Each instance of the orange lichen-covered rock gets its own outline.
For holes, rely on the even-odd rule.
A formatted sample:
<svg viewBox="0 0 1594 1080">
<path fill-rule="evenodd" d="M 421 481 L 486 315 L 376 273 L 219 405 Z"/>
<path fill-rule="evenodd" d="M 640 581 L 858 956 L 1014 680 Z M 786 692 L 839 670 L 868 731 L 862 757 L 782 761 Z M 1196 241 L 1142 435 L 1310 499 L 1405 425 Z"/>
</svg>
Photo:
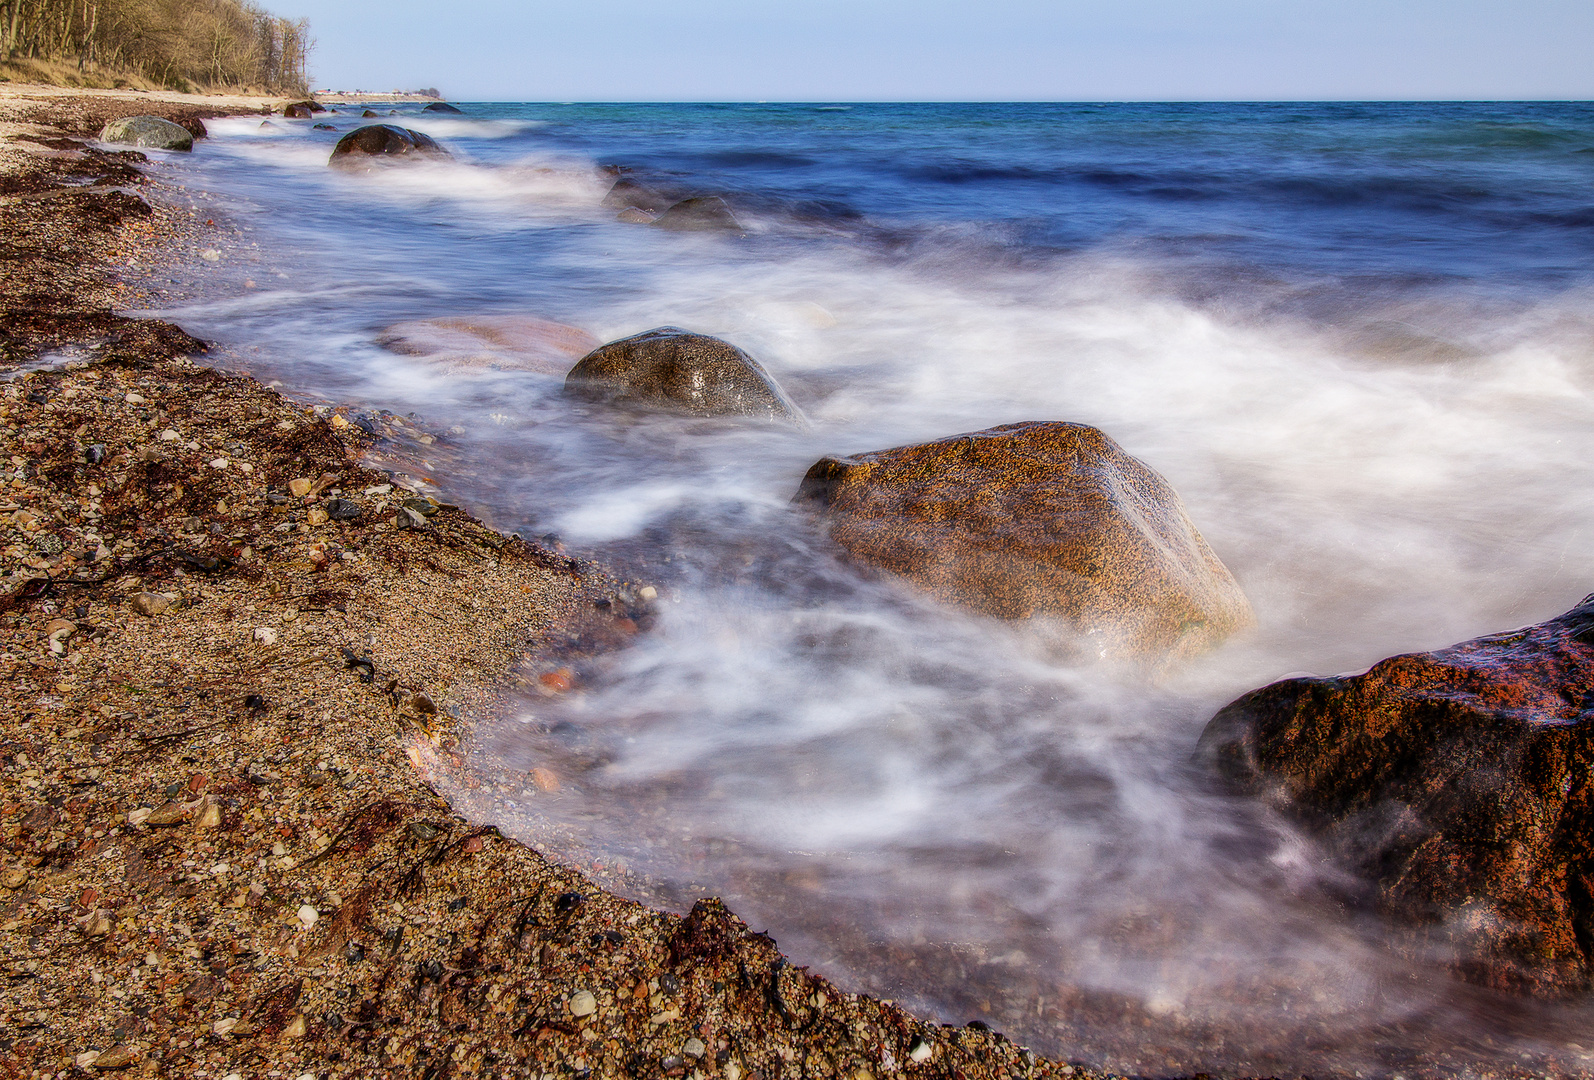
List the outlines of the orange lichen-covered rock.
<svg viewBox="0 0 1594 1080">
<path fill-rule="evenodd" d="M 1055 619 L 1085 636 L 1093 650 L 1108 656 L 1166 658 L 1193 654 L 1212 646 L 1252 620 L 1250 607 L 1234 579 L 1196 530 L 1169 483 L 1095 428 L 1060 421 L 1011 424 L 931 442 L 847 457 L 826 457 L 809 469 L 796 499 L 817 504 L 831 537 L 853 558 L 906 577 L 940 599 L 1005 619 Z"/>
<path fill-rule="evenodd" d="M 1594 969 L 1594 599 L 1593 595 L 1561 617 L 1520 630 L 1478 638 L 1442 650 L 1388 658 L 1356 677 L 1291 678 L 1251 692 L 1218 712 L 1202 735 L 1199 753 L 1237 790 L 1266 795 L 1318 837 L 1338 862 L 1372 882 L 1385 913 L 1427 928 L 1455 953 L 1458 973 L 1485 986 L 1553 995 L 1588 989 Z"/>
</svg>

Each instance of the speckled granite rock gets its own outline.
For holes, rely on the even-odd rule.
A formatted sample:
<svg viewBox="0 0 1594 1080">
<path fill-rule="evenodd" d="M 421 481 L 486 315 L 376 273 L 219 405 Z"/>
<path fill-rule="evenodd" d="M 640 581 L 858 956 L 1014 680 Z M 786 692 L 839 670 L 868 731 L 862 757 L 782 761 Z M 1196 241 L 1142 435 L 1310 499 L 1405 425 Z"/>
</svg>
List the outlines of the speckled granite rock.
<svg viewBox="0 0 1594 1080">
<path fill-rule="evenodd" d="M 192 151 L 194 135 L 182 125 L 155 116 L 133 116 L 112 121 L 105 126 L 100 135 L 102 142 L 141 147 L 182 151 Z"/>
<path fill-rule="evenodd" d="M 748 416 L 802 421 L 802 414 L 760 364 L 742 350 L 720 339 L 671 327 L 662 327 L 601 346 L 580 360 L 566 377 L 566 389 L 579 395 L 700 416 Z"/>
<path fill-rule="evenodd" d="M 1168 482 L 1094 427 L 1062 422 L 1027 422 L 856 456 L 823 458 L 808 471 L 796 499 L 817 504 L 831 537 L 853 558 L 906 577 L 940 599 L 1004 619 L 1056 618 L 1086 636 L 1089 648 L 1106 656 L 1181 657 L 1209 648 L 1252 620 L 1251 611 L 1237 584 L 1191 523 Z"/>
<path fill-rule="evenodd" d="M 1287 679 L 1247 694 L 1215 715 L 1201 738 L 1200 753 L 1237 790 L 1265 795 L 1322 840 L 1341 863 L 1372 881 L 1384 912 L 1431 928 L 1444 945 L 1460 944 L 1456 967 L 1467 979 L 1497 988 L 1554 994 L 1588 989 L 1594 951 L 1594 602 L 1592 595 L 1568 613 L 1544 623 L 1430 652 L 1388 658 L 1357 677 Z"/>
</svg>

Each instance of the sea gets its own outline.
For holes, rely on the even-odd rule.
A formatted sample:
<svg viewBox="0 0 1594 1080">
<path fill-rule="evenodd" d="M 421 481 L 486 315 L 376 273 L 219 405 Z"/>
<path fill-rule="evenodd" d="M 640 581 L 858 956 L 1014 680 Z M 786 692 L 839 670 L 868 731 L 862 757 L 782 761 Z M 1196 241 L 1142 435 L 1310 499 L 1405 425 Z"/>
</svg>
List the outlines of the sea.
<svg viewBox="0 0 1594 1080">
<path fill-rule="evenodd" d="M 164 194 L 215 236 L 195 258 L 143 269 L 144 308 L 214 343 L 211 363 L 256 374 L 306 404 L 406 417 L 435 440 L 423 484 L 502 529 L 602 564 L 658 595 L 630 646 L 580 661 L 571 692 L 510 691 L 493 717 L 467 716 L 463 761 L 440 779 L 461 810 L 640 898 L 680 910 L 711 894 L 841 989 L 883 995 L 950 1025 L 979 1021 L 1044 1054 L 1136 1076 L 1594 1076 L 1594 1009 L 1501 998 L 1452 980 L 1447 956 L 1379 920 L 1358 883 L 1267 806 L 1222 792 L 1191 755 L 1207 720 L 1229 700 L 1285 675 L 1338 673 L 1556 616 L 1594 590 L 1594 104 L 1428 103 L 715 103 L 679 104 L 459 103 L 457 116 L 397 103 L 364 121 L 346 108 L 308 120 L 221 118 L 191 155 L 152 153 Z M 1255 607 L 1256 624 L 1205 656 L 1155 670 L 1058 648 L 1026 628 L 953 609 L 846 562 L 793 497 L 806 468 L 825 455 L 860 453 L 1031 419 L 1094 424 L 1165 478 Z M 465 327 L 510 317 L 552 320 L 608 341 L 665 325 L 723 337 L 760 361 L 807 416 L 804 425 L 632 413 L 565 396 L 558 372 L 458 366 L 394 346 L 419 324 Z M 732 231 L 681 233 L 621 220 L 604 196 L 621 176 L 683 195 L 720 195 L 740 222 Z M 359 123 L 391 122 L 432 135 L 452 157 L 357 173 L 327 167 L 335 141 Z"/>
</svg>

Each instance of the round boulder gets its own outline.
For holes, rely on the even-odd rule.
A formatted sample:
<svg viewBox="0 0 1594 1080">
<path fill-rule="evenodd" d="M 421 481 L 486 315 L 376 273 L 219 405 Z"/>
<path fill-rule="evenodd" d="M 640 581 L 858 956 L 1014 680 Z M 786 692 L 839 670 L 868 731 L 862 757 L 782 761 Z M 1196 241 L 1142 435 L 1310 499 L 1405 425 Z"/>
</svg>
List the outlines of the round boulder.
<svg viewBox="0 0 1594 1080">
<path fill-rule="evenodd" d="M 1318 839 L 1336 862 L 1369 883 L 1383 913 L 1417 929 L 1412 945 L 1423 952 L 1449 956 L 1462 978 L 1499 989 L 1553 996 L 1587 991 L 1594 983 L 1594 595 L 1564 615 L 1525 629 L 1478 638 L 1442 650 L 1386 658 L 1359 676 L 1289 678 L 1246 694 L 1217 713 L 1202 735 L 1197 754 L 1236 791 L 1264 797 Z"/>
<path fill-rule="evenodd" d="M 445 149 L 425 134 L 394 125 L 379 124 L 363 126 L 346 135 L 336 144 L 329 163 L 336 166 L 361 167 L 375 161 L 405 158 L 446 158 L 450 156 Z"/>
<path fill-rule="evenodd" d="M 443 102 L 433 102 L 424 107 L 423 112 L 455 114 L 462 114 L 463 111 L 453 105 Z"/>
<path fill-rule="evenodd" d="M 802 421 L 802 414 L 760 364 L 740 349 L 720 339 L 665 326 L 601 346 L 581 359 L 566 375 L 566 390 L 581 396 L 699 416 L 751 416 L 769 419 Z"/>
<path fill-rule="evenodd" d="M 111 121 L 101 132 L 100 139 L 104 142 L 158 149 L 182 151 L 192 151 L 195 136 L 182 126 L 162 118 L 151 116 L 134 116 Z"/>
<path fill-rule="evenodd" d="M 1203 652 L 1253 620 L 1251 610 L 1233 577 L 1200 536 L 1170 484 L 1096 428 L 1065 422 L 1026 422 L 856 456 L 822 458 L 806 474 L 795 500 L 816 505 L 831 538 L 854 559 L 907 578 L 937 598 L 998 618 L 1056 620 L 1101 657 L 1165 660 Z"/>
</svg>

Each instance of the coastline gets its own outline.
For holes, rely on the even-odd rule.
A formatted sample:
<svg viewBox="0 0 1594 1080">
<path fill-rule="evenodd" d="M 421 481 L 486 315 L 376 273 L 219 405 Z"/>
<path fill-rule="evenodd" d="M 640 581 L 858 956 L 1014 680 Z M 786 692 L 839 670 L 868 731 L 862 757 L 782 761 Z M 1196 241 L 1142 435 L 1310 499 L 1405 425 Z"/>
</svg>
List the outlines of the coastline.
<svg viewBox="0 0 1594 1080">
<path fill-rule="evenodd" d="M 400 460 L 415 431 L 366 431 L 340 414 L 309 411 L 247 377 L 209 370 L 179 327 L 117 316 L 113 265 L 155 257 L 188 223 L 136 169 L 141 155 L 87 150 L 75 141 L 115 116 L 157 111 L 178 118 L 268 111 L 277 99 L 4 86 L 0 99 L 0 234 L 7 242 L 0 459 L 8 463 L 0 645 L 5 650 L 0 791 L 0 961 L 9 985 L 0 1016 L 0 1064 L 20 1075 L 122 1069 L 141 1075 L 682 1075 L 711 1077 L 1078 1076 L 1089 1071 L 1039 1059 L 987 1029 L 942 1027 L 809 974 L 713 901 L 683 919 L 614 896 L 520 844 L 456 816 L 424 780 L 426 768 L 446 768 L 458 736 L 455 717 L 491 709 L 496 687 L 524 670 L 527 627 L 545 645 L 597 618 L 593 602 L 631 589 L 599 568 L 497 534 L 455 507 L 399 529 L 404 489 L 359 462 L 374 448 Z M 330 520 L 321 497 L 336 492 L 355 520 Z M 16 375 L 43 352 L 66 362 Z"/>
</svg>

